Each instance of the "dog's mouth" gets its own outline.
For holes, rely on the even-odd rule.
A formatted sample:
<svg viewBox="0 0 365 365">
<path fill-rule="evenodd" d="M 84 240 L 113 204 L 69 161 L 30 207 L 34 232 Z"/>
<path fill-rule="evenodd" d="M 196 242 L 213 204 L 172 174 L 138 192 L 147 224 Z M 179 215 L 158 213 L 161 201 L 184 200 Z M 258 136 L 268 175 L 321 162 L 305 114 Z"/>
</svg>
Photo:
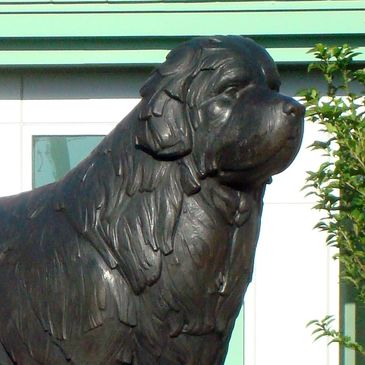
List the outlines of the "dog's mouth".
<svg viewBox="0 0 365 365">
<path fill-rule="evenodd" d="M 270 176 L 281 172 L 287 168 L 291 164 L 298 152 L 301 144 L 301 137 L 297 134 L 293 136 L 289 136 L 284 144 L 280 147 L 276 153 L 275 153 L 265 161 L 254 168 L 258 169 L 263 168 L 267 166 L 272 169 L 272 173 L 270 173 Z"/>
<path fill-rule="evenodd" d="M 219 169 L 218 175 L 222 183 L 232 186 L 239 189 L 247 184 L 260 184 L 268 181 L 270 177 L 283 171 L 291 164 L 298 152 L 300 147 L 302 138 L 300 132 L 287 137 L 284 143 L 276 150 L 271 153 L 269 157 L 254 164 L 247 167 L 237 165 L 235 168 L 223 168 Z"/>
</svg>

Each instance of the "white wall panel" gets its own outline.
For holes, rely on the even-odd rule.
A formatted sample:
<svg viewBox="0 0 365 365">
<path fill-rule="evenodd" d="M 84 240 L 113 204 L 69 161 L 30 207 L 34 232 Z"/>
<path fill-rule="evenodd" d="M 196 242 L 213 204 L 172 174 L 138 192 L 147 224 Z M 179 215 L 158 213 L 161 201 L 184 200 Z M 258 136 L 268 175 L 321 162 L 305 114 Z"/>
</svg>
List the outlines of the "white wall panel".
<svg viewBox="0 0 365 365">
<path fill-rule="evenodd" d="M 21 142 L 21 129 L 20 124 L 10 123 L 0 123 L 0 169 L 1 173 L 0 180 L 0 196 L 11 195 L 17 193 L 21 190 L 21 181 L 22 174 L 21 153 L 22 149 Z"/>
<path fill-rule="evenodd" d="M 23 120 L 25 124 L 34 123 L 56 123 L 61 124 L 70 123 L 74 124 L 81 123 L 118 123 L 137 103 L 139 99 L 79 99 L 73 100 L 55 99 L 49 100 L 25 100 L 23 103 Z"/>
<path fill-rule="evenodd" d="M 267 187 L 261 230 L 257 251 L 253 282 L 245 301 L 245 340 L 246 363 L 252 365 L 267 365 L 268 363 L 286 365 L 328 364 L 335 365 L 338 361 L 338 349 L 336 345 L 327 346 L 325 341 L 313 342 L 310 329 L 306 329 L 306 324 L 313 319 L 321 319 L 328 314 L 338 315 L 338 263 L 331 258 L 336 251 L 325 246 L 325 235 L 312 228 L 324 214 L 312 209 L 315 196 L 305 197 L 306 191 L 301 191 L 307 175 L 306 171 L 316 169 L 324 158 L 317 152 L 311 151 L 306 147 L 316 139 L 321 138 L 318 128 L 312 124 L 307 123 L 302 147 L 295 161 L 286 171 L 274 177 L 272 184 Z"/>
<path fill-rule="evenodd" d="M 4 73 L 0 75 L 0 169 L 1 173 L 0 184 L 0 196 L 9 195 L 19 192 L 21 184 L 22 167 L 21 162 L 21 77 L 12 73 L 8 74 Z"/>
<path fill-rule="evenodd" d="M 292 364 L 294 358 L 297 365 L 326 364 L 327 348 L 321 344 L 313 345 L 309 330 L 305 328 L 307 322 L 315 318 L 321 318 L 328 313 L 328 301 L 327 292 L 328 276 L 327 261 L 328 257 L 327 249 L 323 243 L 324 237 L 311 229 L 319 217 L 304 204 L 267 204 L 262 218 L 262 229 L 257 254 L 255 279 L 256 291 L 256 365 L 263 365 L 270 362 L 288 365 Z"/>
<path fill-rule="evenodd" d="M 21 119 L 21 78 L 18 74 L 10 73 L 9 74 L 5 73 L 0 74 L 0 123 L 20 123 Z"/>
</svg>

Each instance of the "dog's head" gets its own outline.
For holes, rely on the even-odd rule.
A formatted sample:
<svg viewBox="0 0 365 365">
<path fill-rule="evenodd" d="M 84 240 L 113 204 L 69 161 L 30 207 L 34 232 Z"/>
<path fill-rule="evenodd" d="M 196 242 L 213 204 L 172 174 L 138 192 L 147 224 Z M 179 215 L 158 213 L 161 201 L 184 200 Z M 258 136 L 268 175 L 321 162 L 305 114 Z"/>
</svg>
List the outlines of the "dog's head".
<svg viewBox="0 0 365 365">
<path fill-rule="evenodd" d="M 182 45 L 170 52 L 165 62 L 154 72 L 141 89 L 142 101 L 140 116 L 141 122 L 137 131 L 137 145 L 157 158 L 170 160 L 181 159 L 189 166 L 187 170 L 193 176 L 189 179 L 199 185 L 197 180 L 209 176 L 215 176 L 223 183 L 239 189 L 250 184 L 260 184 L 266 181 L 269 177 L 282 171 L 291 163 L 298 151 L 303 133 L 304 107 L 293 99 L 279 93 L 280 82 L 278 72 L 272 59 L 264 49 L 251 40 L 238 36 L 219 36 L 207 38 L 197 38 Z"/>
</svg>

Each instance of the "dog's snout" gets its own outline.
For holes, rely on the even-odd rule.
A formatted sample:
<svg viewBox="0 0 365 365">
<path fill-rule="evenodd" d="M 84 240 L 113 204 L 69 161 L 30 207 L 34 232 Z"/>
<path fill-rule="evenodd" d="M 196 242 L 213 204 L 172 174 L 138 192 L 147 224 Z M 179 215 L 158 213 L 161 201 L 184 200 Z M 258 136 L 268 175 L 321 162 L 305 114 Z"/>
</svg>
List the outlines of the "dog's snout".
<svg viewBox="0 0 365 365">
<path fill-rule="evenodd" d="M 301 104 L 297 102 L 294 100 L 289 100 L 291 101 L 286 101 L 283 105 L 283 111 L 286 115 L 296 117 L 303 117 L 305 112 L 305 107 Z"/>
</svg>

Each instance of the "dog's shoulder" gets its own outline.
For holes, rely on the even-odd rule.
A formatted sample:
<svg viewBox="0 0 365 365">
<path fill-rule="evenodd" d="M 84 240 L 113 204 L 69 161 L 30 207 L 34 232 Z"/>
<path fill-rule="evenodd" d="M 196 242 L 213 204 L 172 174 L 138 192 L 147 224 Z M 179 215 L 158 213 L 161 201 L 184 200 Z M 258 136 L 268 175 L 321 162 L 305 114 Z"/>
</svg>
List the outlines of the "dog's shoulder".
<svg viewBox="0 0 365 365">
<path fill-rule="evenodd" d="M 0 219 L 1 223 L 0 228 L 0 251 L 2 246 L 9 240 L 13 241 L 13 245 L 17 243 L 22 244 L 20 236 L 29 237 L 29 231 L 34 224 L 34 220 L 39 220 L 39 216 L 43 215 L 49 216 L 50 206 L 50 202 L 53 196 L 54 184 L 51 184 L 44 187 L 36 189 L 30 192 L 25 192 L 17 195 L 0 198 Z"/>
</svg>

